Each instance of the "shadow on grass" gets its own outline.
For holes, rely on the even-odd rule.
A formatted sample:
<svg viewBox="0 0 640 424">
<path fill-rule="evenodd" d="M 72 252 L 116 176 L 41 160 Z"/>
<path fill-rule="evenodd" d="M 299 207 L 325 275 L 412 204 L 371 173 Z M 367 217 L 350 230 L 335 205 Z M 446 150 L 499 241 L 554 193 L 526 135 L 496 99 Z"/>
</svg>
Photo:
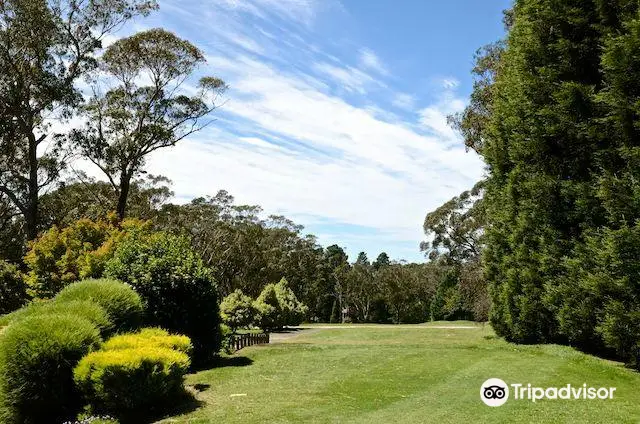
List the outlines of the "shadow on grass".
<svg viewBox="0 0 640 424">
<path fill-rule="evenodd" d="M 118 417 L 120 424 L 143 424 L 152 423 L 162 419 L 178 415 L 185 414 L 192 412 L 204 405 L 204 402 L 200 401 L 195 397 L 192 389 L 187 388 L 183 392 L 172 399 L 172 402 L 142 411 L 132 411 L 128 413 L 124 412 Z"/>
<path fill-rule="evenodd" d="M 271 331 L 271 333 L 280 334 L 286 334 L 299 332 L 304 330 L 304 328 L 284 328 L 280 329 Z"/>
</svg>

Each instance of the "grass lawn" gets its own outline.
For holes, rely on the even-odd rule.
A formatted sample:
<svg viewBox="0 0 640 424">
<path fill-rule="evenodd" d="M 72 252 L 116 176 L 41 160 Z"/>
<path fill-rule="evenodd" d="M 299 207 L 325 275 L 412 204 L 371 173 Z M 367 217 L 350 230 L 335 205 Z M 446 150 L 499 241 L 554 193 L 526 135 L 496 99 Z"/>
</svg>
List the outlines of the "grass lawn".
<svg viewBox="0 0 640 424">
<path fill-rule="evenodd" d="M 462 328 L 432 328 L 453 323 L 437 323 L 420 326 L 339 326 L 304 330 L 273 344 L 246 348 L 236 354 L 235 365 L 203 371 L 189 376 L 186 383 L 198 388 L 199 409 L 166 419 L 162 423 L 364 423 L 531 423 L 535 422 L 570 423 L 615 423 L 640 422 L 640 374 L 624 368 L 620 364 L 585 355 L 566 347 L 552 345 L 516 346 L 495 338 L 489 326 L 457 323 Z M 535 402 L 510 399 L 504 406 L 493 408 L 484 405 L 479 396 L 481 384 L 490 377 L 500 378 L 509 383 L 522 383 L 542 387 L 573 385 L 618 387 L 613 400 L 546 400 Z"/>
</svg>

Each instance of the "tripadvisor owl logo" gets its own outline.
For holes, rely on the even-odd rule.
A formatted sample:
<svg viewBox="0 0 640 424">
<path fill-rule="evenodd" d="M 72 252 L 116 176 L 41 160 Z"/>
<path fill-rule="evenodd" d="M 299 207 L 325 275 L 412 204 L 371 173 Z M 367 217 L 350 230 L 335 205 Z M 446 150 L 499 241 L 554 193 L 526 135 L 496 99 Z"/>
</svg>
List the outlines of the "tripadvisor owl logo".
<svg viewBox="0 0 640 424">
<path fill-rule="evenodd" d="M 513 400 L 527 400 L 534 403 L 540 400 L 602 400 L 613 399 L 616 387 L 593 387 L 589 386 L 585 383 L 580 386 L 574 386 L 570 384 L 560 387 L 538 387 L 527 384 L 513 383 L 509 385 L 502 380 L 497 378 L 490 378 L 483 383 L 480 389 L 480 398 L 487 405 L 493 407 L 501 406 L 509 400 L 511 386 Z"/>
<path fill-rule="evenodd" d="M 503 405 L 509 399 L 509 387 L 503 380 L 496 378 L 490 378 L 483 383 L 480 389 L 480 396 L 483 402 L 488 406 L 495 407 Z"/>
</svg>

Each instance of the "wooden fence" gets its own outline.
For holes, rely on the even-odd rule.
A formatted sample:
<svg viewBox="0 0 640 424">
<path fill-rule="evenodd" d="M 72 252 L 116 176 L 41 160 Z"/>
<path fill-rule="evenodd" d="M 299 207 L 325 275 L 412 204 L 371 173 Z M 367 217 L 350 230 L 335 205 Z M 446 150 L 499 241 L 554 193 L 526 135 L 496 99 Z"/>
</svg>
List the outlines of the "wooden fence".
<svg viewBox="0 0 640 424">
<path fill-rule="evenodd" d="M 269 344 L 269 333 L 250 333 L 248 334 L 241 334 L 233 336 L 232 343 L 232 348 L 237 351 L 245 347 L 251 346 L 257 344 Z"/>
</svg>

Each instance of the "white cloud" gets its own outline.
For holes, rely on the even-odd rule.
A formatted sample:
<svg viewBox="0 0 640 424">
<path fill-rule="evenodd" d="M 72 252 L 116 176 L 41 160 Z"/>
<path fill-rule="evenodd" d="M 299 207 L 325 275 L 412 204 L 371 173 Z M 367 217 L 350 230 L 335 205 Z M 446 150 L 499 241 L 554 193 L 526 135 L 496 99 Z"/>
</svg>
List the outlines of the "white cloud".
<svg viewBox="0 0 640 424">
<path fill-rule="evenodd" d="M 413 111 L 417 102 L 413 95 L 392 90 L 386 67 L 372 51 L 363 49 L 357 59 L 357 67 L 346 65 L 310 37 L 308 28 L 297 33 L 280 25 L 282 20 L 292 21 L 301 28 L 316 17 L 319 0 L 215 0 L 217 29 L 207 29 L 212 17 L 188 27 L 168 28 L 180 32 L 205 50 L 210 72 L 224 79 L 230 86 L 228 101 L 216 114 L 217 122 L 172 148 L 155 152 L 149 160 L 149 172 L 168 176 L 179 199 L 215 194 L 220 189 L 228 190 L 240 203 L 259 204 L 269 213 L 282 213 L 304 224 L 321 226 L 325 223 L 371 229 L 355 233 L 328 229 L 319 231 L 322 244 L 349 242 L 358 251 L 374 246 L 377 251 L 369 251 L 370 256 L 387 249 L 394 258 L 413 250 L 417 254 L 425 214 L 453 196 L 470 187 L 482 176 L 482 162 L 472 153 L 466 153 L 460 139 L 446 124 L 446 115 L 462 109 L 465 103 L 455 95 L 456 80 L 449 78 L 442 82 L 443 92 L 437 102 L 422 109 L 417 117 L 408 121 L 379 106 L 390 102 L 399 109 Z M 183 9 L 184 16 L 197 16 L 199 4 L 175 4 Z M 262 20 L 259 28 L 246 25 L 238 15 L 248 15 Z M 359 94 L 360 103 L 351 103 L 341 96 L 345 94 Z M 343 90 L 330 90 L 337 84 Z"/>
<path fill-rule="evenodd" d="M 388 75 L 388 71 L 382 62 L 376 54 L 371 50 L 366 48 L 362 48 L 359 53 L 360 55 L 359 59 L 361 66 L 375 71 L 383 75 Z"/>
<path fill-rule="evenodd" d="M 352 92 L 356 92 L 360 94 L 366 94 L 369 88 L 373 86 L 384 86 L 384 84 L 378 81 L 366 73 L 356 68 L 348 66 L 344 67 L 337 66 L 324 62 L 313 64 L 313 69 L 317 72 L 325 74 L 331 77 L 333 81 L 341 86 L 348 91 Z"/>
<path fill-rule="evenodd" d="M 442 86 L 446 89 L 454 89 L 458 87 L 459 86 L 459 82 L 457 79 L 453 78 L 444 78 L 442 81 Z"/>
<path fill-rule="evenodd" d="M 392 101 L 392 104 L 400 109 L 411 110 L 415 107 L 416 98 L 412 95 L 405 93 L 396 93 Z"/>
</svg>

